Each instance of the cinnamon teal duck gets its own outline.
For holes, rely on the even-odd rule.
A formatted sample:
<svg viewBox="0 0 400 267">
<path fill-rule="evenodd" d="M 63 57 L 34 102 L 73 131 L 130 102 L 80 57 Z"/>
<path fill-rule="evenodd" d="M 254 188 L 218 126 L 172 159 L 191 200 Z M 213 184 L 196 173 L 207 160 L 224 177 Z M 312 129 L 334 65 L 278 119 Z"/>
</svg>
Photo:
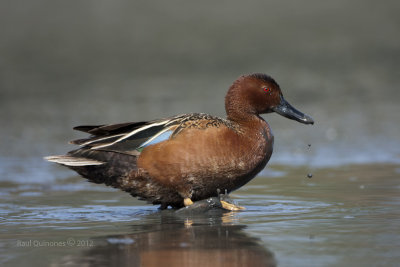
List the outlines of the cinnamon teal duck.
<svg viewBox="0 0 400 267">
<path fill-rule="evenodd" d="M 259 114 L 275 112 L 283 116 L 305 124 L 314 124 L 313 119 L 292 107 L 284 98 L 280 88 L 273 78 L 264 74 L 252 74 L 239 77 L 228 90 L 225 100 L 226 119 L 200 113 L 185 114 L 158 120 L 90 126 L 80 126 L 73 128 L 90 134 L 89 138 L 70 141 L 81 147 L 64 155 L 46 157 L 47 160 L 69 167 L 93 183 L 102 183 L 123 190 L 140 199 L 159 205 L 162 210 L 168 207 L 177 208 L 191 205 L 196 201 L 217 196 L 217 191 L 230 192 L 243 186 L 265 167 L 271 156 L 273 149 L 274 137 L 268 124 Z M 228 203 L 226 209 L 236 209 Z"/>
</svg>

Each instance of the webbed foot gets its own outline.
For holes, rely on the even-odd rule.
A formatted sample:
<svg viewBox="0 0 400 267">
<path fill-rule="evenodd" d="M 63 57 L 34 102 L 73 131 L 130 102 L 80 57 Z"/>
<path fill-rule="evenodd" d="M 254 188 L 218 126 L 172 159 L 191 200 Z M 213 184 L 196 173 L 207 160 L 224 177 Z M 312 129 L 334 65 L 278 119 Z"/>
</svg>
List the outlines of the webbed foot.
<svg viewBox="0 0 400 267">
<path fill-rule="evenodd" d="M 226 189 L 224 194 L 220 194 L 220 190 L 218 188 L 217 192 L 218 193 L 218 197 L 222 206 L 222 208 L 230 211 L 234 211 L 245 210 L 245 208 L 240 206 L 236 205 L 228 195 L 228 193 Z"/>
<path fill-rule="evenodd" d="M 226 209 L 227 210 L 234 211 L 245 210 L 245 208 L 232 203 L 227 202 L 223 200 L 220 200 L 220 202 L 222 206 L 222 208 Z"/>
</svg>

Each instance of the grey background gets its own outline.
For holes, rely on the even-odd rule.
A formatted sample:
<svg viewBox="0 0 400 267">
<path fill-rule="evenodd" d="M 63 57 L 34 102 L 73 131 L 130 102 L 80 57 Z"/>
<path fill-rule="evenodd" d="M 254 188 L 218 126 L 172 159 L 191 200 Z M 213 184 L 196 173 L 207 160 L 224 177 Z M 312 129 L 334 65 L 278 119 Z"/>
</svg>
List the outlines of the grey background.
<svg viewBox="0 0 400 267">
<path fill-rule="evenodd" d="M 36 1 L 1 1 L 0 6 L 0 141 L 0 180 L 31 179 L 41 181 L 52 180 L 54 167 L 42 160 L 43 155 L 62 154 L 72 148 L 66 141 L 83 136 L 70 129 L 79 124 L 97 124 L 154 119 L 189 112 L 204 112 L 225 117 L 224 96 L 229 86 L 241 74 L 263 72 L 272 75 L 281 86 L 286 99 L 294 106 L 313 117 L 317 123 L 313 126 L 303 125 L 274 114 L 264 116 L 274 131 L 276 142 L 271 164 L 301 164 L 319 166 L 381 162 L 400 162 L 399 116 L 400 22 L 398 1 L 289 1 L 205 1 L 197 2 L 177 1 Z M 310 142 L 312 150 L 306 149 Z"/>
</svg>

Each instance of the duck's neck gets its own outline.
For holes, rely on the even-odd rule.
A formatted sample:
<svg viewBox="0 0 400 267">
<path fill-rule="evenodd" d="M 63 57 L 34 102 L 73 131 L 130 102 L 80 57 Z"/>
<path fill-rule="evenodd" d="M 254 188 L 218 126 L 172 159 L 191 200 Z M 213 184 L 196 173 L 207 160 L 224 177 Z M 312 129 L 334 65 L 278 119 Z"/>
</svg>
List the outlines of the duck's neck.
<svg viewBox="0 0 400 267">
<path fill-rule="evenodd" d="M 236 122 L 240 124 L 246 124 L 252 121 L 258 121 L 261 119 L 256 112 L 254 107 L 245 100 L 249 99 L 242 94 L 246 91 L 240 89 L 240 84 L 234 83 L 230 88 L 225 98 L 225 108 L 227 115 L 227 119 Z"/>
<path fill-rule="evenodd" d="M 227 119 L 241 125 L 250 125 L 255 123 L 257 124 L 265 120 L 262 118 L 257 114 L 248 113 L 236 112 L 227 112 Z"/>
</svg>

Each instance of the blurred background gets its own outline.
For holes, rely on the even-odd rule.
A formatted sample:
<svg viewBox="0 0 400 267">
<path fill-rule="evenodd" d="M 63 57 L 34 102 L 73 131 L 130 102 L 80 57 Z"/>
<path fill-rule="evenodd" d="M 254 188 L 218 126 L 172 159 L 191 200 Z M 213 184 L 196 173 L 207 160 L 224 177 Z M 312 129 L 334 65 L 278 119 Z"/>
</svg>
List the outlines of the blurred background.
<svg viewBox="0 0 400 267">
<path fill-rule="evenodd" d="M 298 1 L 205 1 L 197 2 L 177 1 L 37 1 L 0 1 L 0 117 L 1 123 L 0 180 L 30 179 L 42 181 L 54 178 L 54 173 L 49 173 L 50 164 L 43 161 L 41 157 L 52 154 L 62 154 L 74 148 L 66 142 L 82 135 L 71 130 L 73 126 L 84 124 L 98 124 L 148 120 L 189 112 L 204 112 L 224 117 L 224 96 L 229 86 L 239 75 L 257 72 L 267 73 L 278 81 L 287 100 L 294 106 L 313 117 L 316 122 L 314 126 L 306 126 L 273 114 L 264 116 L 274 131 L 276 142 L 271 164 L 307 165 L 320 167 L 359 163 L 400 162 L 400 118 L 399 114 L 400 56 L 400 21 L 398 1 L 387 0 L 382 2 L 360 0 L 327 2 L 314 0 Z"/>
<path fill-rule="evenodd" d="M 1 0 L 0 8 L 0 266 L 24 266 L 119 265 L 125 262 L 139 267 L 139 260 L 180 262 L 180 267 L 219 263 L 275 266 L 275 260 L 281 266 L 390 266 L 397 266 L 400 260 L 398 227 L 400 220 L 399 202 L 400 146 L 400 1 L 344 0 L 329 1 L 309 0 L 192 1 L 46 0 Z M 198 218 L 176 217 L 174 211 L 158 212 L 156 207 L 134 199 L 129 195 L 102 185 L 90 184 L 69 169 L 42 160 L 44 156 L 63 154 L 75 148 L 67 141 L 86 136 L 71 129 L 77 125 L 151 120 L 184 113 L 199 112 L 225 117 L 224 98 L 229 86 L 241 75 L 257 72 L 268 73 L 279 83 L 287 100 L 295 107 L 315 119 L 315 126 L 304 125 L 275 114 L 263 115 L 275 133 L 274 153 L 266 169 L 256 178 L 232 195 L 247 211 Z M 87 247 L 49 245 L 49 241 L 63 242 L 84 240 Z"/>
</svg>

